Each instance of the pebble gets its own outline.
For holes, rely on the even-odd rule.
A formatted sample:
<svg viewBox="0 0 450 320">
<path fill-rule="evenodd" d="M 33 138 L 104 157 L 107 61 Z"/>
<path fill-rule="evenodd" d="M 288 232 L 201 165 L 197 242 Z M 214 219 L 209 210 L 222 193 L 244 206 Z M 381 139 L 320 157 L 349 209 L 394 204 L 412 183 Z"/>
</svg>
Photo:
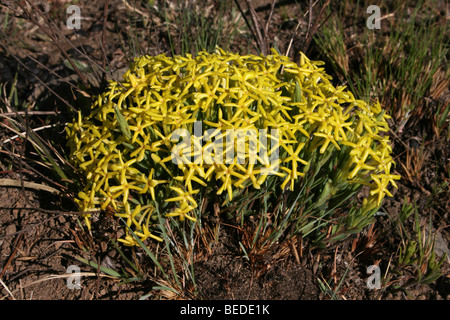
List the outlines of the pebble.
<svg viewBox="0 0 450 320">
<path fill-rule="evenodd" d="M 59 223 L 64 224 L 66 223 L 66 218 L 63 216 L 59 216 L 58 219 Z"/>
<path fill-rule="evenodd" d="M 10 235 L 14 234 L 17 230 L 16 226 L 13 224 L 9 225 L 8 225 L 5 230 L 6 234 L 6 235 Z"/>
</svg>

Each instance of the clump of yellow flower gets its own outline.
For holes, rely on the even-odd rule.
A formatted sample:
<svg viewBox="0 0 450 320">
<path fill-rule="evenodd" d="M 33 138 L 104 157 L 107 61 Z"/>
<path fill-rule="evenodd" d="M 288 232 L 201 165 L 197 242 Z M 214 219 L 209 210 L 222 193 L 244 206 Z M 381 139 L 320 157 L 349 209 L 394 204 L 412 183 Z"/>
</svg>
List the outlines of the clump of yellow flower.
<svg viewBox="0 0 450 320">
<path fill-rule="evenodd" d="M 310 168 L 309 155 L 315 151 L 324 154 L 345 149 L 348 155 L 336 170 L 340 179 L 370 186 L 370 193 L 363 203 L 367 210 L 379 207 L 385 195 L 391 195 L 387 187 L 400 177 L 391 173 L 393 162 L 388 138 L 383 133 L 388 130 L 387 116 L 378 104 L 370 105 L 356 98 L 343 87 L 334 87 L 319 62 L 311 61 L 302 53 L 299 65 L 274 51 L 268 56 L 240 55 L 218 50 L 212 54 L 202 52 L 195 56 L 145 56 L 137 58 L 120 83 L 111 81 L 109 89 L 98 97 L 87 116 L 78 115 L 77 119 L 67 127 L 72 163 L 84 173 L 86 182 L 77 199 L 81 212 L 108 208 L 124 219 L 142 240 L 149 238 L 161 239 L 151 232 L 152 201 L 165 201 L 168 209 L 165 216 L 196 221 L 195 210 L 199 205 L 196 196 L 211 187 L 219 195 L 224 194 L 229 202 L 245 187 L 260 189 L 271 175 L 280 180 L 279 188 L 292 190 Z M 234 142 L 234 149 L 245 150 L 243 159 L 242 154 L 220 161 L 210 161 L 221 155 L 214 148 L 214 139 L 233 140 L 233 132 L 240 130 L 267 130 L 267 147 L 257 142 L 258 162 L 250 161 L 250 139 L 239 145 Z M 182 161 L 173 163 L 173 150 L 181 145 L 172 133 L 182 128 L 193 134 L 189 138 L 192 146 L 177 153 Z M 194 124 L 201 121 L 203 130 L 200 137 L 194 135 Z M 135 239 L 129 233 L 121 241 L 128 245 L 136 244 Z M 86 222 L 89 226 L 89 213 L 85 213 Z M 202 157 L 207 151 L 211 158 Z M 277 128 L 277 135 L 271 134 Z"/>
</svg>

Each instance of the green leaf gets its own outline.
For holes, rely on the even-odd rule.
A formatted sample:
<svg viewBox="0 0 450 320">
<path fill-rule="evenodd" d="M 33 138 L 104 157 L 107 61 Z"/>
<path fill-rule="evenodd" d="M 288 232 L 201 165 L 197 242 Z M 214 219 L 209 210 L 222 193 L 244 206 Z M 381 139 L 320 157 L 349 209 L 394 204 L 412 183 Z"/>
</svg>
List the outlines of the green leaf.
<svg viewBox="0 0 450 320">
<path fill-rule="evenodd" d="M 330 239 L 327 240 L 330 242 L 332 242 L 344 240 L 346 238 L 351 234 L 349 233 L 342 233 L 340 234 L 339 234 L 330 238 Z M 360 231 L 359 229 L 358 231 Z"/>
<path fill-rule="evenodd" d="M 298 81 L 296 83 L 294 94 L 294 102 L 301 102 L 302 94 L 301 86 L 300 85 Z"/>
<path fill-rule="evenodd" d="M 244 259 L 245 257 L 248 261 L 249 259 L 248 254 L 243 244 L 239 241 L 239 245 L 242 250 L 244 253 Z"/>
<path fill-rule="evenodd" d="M 65 59 L 63 63 L 66 67 L 73 71 L 75 71 L 75 68 L 84 73 L 93 71 L 92 70 L 91 67 L 86 63 L 80 60 L 75 59 L 71 59 L 72 63 L 67 59 Z M 72 64 L 73 62 L 73 66 Z"/>
<path fill-rule="evenodd" d="M 113 244 L 115 248 L 122 257 L 135 272 L 139 273 L 139 269 L 129 260 L 114 240 L 113 238 L 112 240 L 112 244 Z"/>
<path fill-rule="evenodd" d="M 119 125 L 121 131 L 127 139 L 131 139 L 131 132 L 127 122 L 125 118 L 119 109 L 115 105 L 115 112 Z"/>
<path fill-rule="evenodd" d="M 114 277 L 119 278 L 123 278 L 123 276 L 115 270 L 101 266 L 99 267 L 96 263 L 89 261 L 86 259 L 76 256 L 78 257 L 75 257 L 77 260 L 85 264 L 94 268 L 94 269 L 98 269 L 107 274 Z"/>
</svg>

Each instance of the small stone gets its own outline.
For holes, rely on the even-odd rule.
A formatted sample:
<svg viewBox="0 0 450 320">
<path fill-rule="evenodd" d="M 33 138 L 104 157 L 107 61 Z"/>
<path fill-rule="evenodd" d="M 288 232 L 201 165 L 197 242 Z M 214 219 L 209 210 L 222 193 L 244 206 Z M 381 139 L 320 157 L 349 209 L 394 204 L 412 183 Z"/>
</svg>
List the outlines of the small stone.
<svg viewBox="0 0 450 320">
<path fill-rule="evenodd" d="M 59 216 L 58 220 L 61 224 L 65 224 L 66 222 L 66 218 L 63 216 Z"/>
<path fill-rule="evenodd" d="M 11 235 L 15 233 L 16 233 L 17 229 L 15 225 L 13 224 L 8 226 L 7 226 L 5 230 L 6 231 L 6 235 Z"/>
</svg>

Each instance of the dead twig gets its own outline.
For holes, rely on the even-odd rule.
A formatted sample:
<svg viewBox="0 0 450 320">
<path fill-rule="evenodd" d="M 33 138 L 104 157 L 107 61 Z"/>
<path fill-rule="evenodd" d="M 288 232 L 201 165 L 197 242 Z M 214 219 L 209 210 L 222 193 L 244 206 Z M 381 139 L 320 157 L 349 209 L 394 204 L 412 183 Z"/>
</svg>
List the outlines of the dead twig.
<svg viewBox="0 0 450 320">
<path fill-rule="evenodd" d="M 254 8 L 250 0 L 246 0 L 247 7 L 252 21 L 252 25 L 248 20 L 238 1 L 239 0 L 234 0 L 245 22 L 257 44 L 259 52 L 266 56 L 269 52 L 269 48 L 270 44 L 269 39 L 270 39 L 269 32 L 269 28 L 270 22 L 272 18 L 276 3 L 276 0 L 272 0 L 271 9 L 268 18 L 263 29 L 261 21 Z"/>
<path fill-rule="evenodd" d="M 321 18 L 325 10 L 328 6 L 330 4 L 330 0 L 327 0 L 320 10 L 316 18 L 312 27 L 308 26 L 308 32 L 306 36 L 306 39 L 305 44 L 303 50 L 306 53 L 309 48 L 311 42 L 314 35 L 318 30 L 329 18 L 332 14 L 331 12 L 322 22 Z M 312 17 L 311 19 L 312 13 L 312 11 L 310 11 L 310 15 L 309 24 L 311 23 Z M 312 5 L 310 0 L 310 10 L 312 10 Z"/>
<path fill-rule="evenodd" d="M 18 115 L 25 115 L 26 112 L 29 115 L 57 115 L 60 113 L 56 111 L 26 111 L 28 112 L 22 111 L 18 111 L 16 112 L 10 112 L 0 113 L 0 117 L 5 117 L 5 118 Z"/>
<path fill-rule="evenodd" d="M 238 0 L 236 0 L 234 1 L 240 12 L 247 26 L 247 27 L 250 31 L 256 43 L 258 43 L 258 39 L 256 35 L 256 31 L 254 30 L 253 30 L 252 26 L 247 18 L 247 17 L 244 12 L 239 3 Z"/>
<path fill-rule="evenodd" d="M 23 235 L 24 234 L 19 234 L 19 235 L 16 242 L 14 246 L 14 249 L 8 260 L 5 265 L 4 265 L 2 270 L 0 274 L 0 281 L 1 279 L 6 271 L 6 270 L 16 254 L 18 249 L 18 247 L 22 239 Z"/>
<path fill-rule="evenodd" d="M 308 25 L 307 32 L 304 45 L 302 51 L 306 53 L 309 48 L 311 42 L 314 35 L 323 24 L 328 20 L 331 15 L 331 12 L 321 23 L 320 21 L 326 7 L 328 7 L 330 0 L 325 3 L 320 10 L 313 24 L 312 22 L 313 18 L 313 7 L 317 4 L 318 0 L 316 0 L 313 4 L 312 0 L 309 1 L 308 9 L 303 16 L 304 18 L 308 14 L 309 18 L 308 19 Z M 291 38 L 285 55 L 288 56 L 290 51 L 296 34 L 301 24 L 300 18 L 294 30 L 293 34 Z"/>
<path fill-rule="evenodd" d="M 60 194 L 61 192 L 62 191 L 56 189 L 49 186 L 36 183 L 33 182 L 23 181 L 23 187 L 29 189 L 40 190 L 49 192 L 55 194 Z M 20 187 L 22 186 L 21 181 L 17 180 L 9 179 L 0 179 L 0 187 Z"/>
</svg>

